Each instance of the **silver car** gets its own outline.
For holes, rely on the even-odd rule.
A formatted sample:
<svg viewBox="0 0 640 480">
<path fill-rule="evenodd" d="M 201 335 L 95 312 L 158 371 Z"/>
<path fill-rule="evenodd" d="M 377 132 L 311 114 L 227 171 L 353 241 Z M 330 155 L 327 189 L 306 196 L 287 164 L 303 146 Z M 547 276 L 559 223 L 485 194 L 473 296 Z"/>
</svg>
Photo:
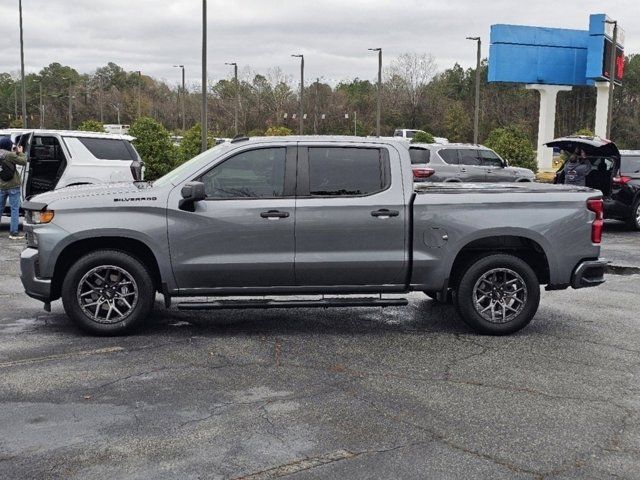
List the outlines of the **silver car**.
<svg viewBox="0 0 640 480">
<path fill-rule="evenodd" d="M 451 182 L 531 182 L 535 181 L 535 175 L 533 171 L 525 168 L 509 166 L 507 162 L 492 150 L 481 145 L 467 144 L 419 144 L 410 144 L 410 155 L 413 169 L 414 181 Z"/>
</svg>

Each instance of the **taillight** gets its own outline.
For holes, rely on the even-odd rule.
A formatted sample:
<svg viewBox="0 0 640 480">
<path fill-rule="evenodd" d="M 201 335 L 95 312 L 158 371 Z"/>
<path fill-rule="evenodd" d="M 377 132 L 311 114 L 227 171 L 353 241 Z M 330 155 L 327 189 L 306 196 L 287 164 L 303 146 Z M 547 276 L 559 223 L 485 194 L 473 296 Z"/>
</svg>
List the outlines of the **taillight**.
<svg viewBox="0 0 640 480">
<path fill-rule="evenodd" d="M 596 216 L 593 222 L 592 221 L 591 238 L 592 242 L 597 244 L 601 243 L 603 226 L 603 214 L 604 208 L 602 199 L 589 199 L 587 202 L 587 206 L 588 210 L 594 212 Z"/>
<path fill-rule="evenodd" d="M 623 185 L 631 181 L 631 177 L 625 176 L 614 176 L 612 180 L 614 184 Z"/>
<path fill-rule="evenodd" d="M 433 175 L 434 175 L 435 171 L 434 169 L 430 168 L 413 168 L 413 178 L 416 179 L 425 179 Z"/>
</svg>

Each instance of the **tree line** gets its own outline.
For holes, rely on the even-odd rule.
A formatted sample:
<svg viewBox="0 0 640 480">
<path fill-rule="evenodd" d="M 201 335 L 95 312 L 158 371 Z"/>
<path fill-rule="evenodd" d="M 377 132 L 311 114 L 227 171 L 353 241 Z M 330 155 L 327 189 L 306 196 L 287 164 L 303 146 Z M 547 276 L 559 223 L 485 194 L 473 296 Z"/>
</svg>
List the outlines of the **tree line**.
<svg viewBox="0 0 640 480">
<path fill-rule="evenodd" d="M 94 120 L 109 123 L 133 124 L 140 117 L 151 117 L 170 131 L 180 135 L 183 123 L 182 104 L 184 100 L 184 121 L 187 130 L 197 124 L 200 118 L 200 88 L 196 85 L 185 89 L 148 76 L 144 72 L 128 71 L 112 62 L 91 73 L 80 73 L 69 66 L 53 63 L 36 73 L 26 75 L 28 126 L 62 129 L 79 127 L 83 121 Z M 383 72 L 381 135 L 392 135 L 395 128 L 418 128 L 456 142 L 471 142 L 473 137 L 473 121 L 475 69 L 462 67 L 458 64 L 439 72 L 431 55 L 407 53 L 393 60 Z M 208 86 L 209 120 L 208 130 L 216 137 L 234 136 L 234 117 L 237 104 L 239 132 L 250 135 L 260 135 L 270 128 L 298 130 L 298 81 L 276 68 L 259 74 L 247 68 L 242 70 L 238 85 L 232 78 L 219 80 Z M 304 86 L 304 134 L 375 134 L 377 83 L 356 78 L 333 85 L 316 78 Z M 538 117 L 538 93 L 515 84 L 487 83 L 487 60 L 481 66 L 480 142 L 484 142 L 496 128 L 516 128 L 535 145 Z M 612 139 L 623 148 L 640 148 L 640 55 L 629 55 L 625 61 L 624 85 L 615 89 L 613 114 Z M 574 87 L 572 91 L 561 93 L 558 98 L 556 135 L 567 135 L 583 129 L 594 130 L 596 91 L 590 87 Z M 0 73 L 0 127 L 21 126 L 20 107 L 21 86 L 18 80 L 9 73 Z"/>
</svg>

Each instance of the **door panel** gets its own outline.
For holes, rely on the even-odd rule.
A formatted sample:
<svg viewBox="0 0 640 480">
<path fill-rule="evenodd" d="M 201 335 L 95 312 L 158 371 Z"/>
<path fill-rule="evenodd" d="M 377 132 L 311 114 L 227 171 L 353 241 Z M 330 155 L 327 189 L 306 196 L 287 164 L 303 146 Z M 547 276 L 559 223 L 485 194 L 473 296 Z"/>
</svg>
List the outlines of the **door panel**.
<svg viewBox="0 0 640 480">
<path fill-rule="evenodd" d="M 297 286 L 355 286 L 400 284 L 404 282 L 406 258 L 405 204 L 399 160 L 395 151 L 391 151 L 393 159 L 390 163 L 390 152 L 385 148 L 359 148 L 315 147 L 301 147 L 299 158 L 298 195 L 296 202 L 296 237 L 295 276 Z"/>
<path fill-rule="evenodd" d="M 177 285 L 181 289 L 208 289 L 240 287 L 273 287 L 294 285 L 294 246 L 295 204 L 293 185 L 295 178 L 296 148 L 278 148 L 248 149 L 223 161 L 197 179 L 204 183 L 208 198 L 195 204 L 195 212 L 182 211 L 177 207 L 180 199 L 180 185 L 170 195 L 168 209 L 168 230 L 172 264 Z"/>
<path fill-rule="evenodd" d="M 510 182 L 514 181 L 514 172 L 504 167 L 504 163 L 498 155 L 489 150 L 479 150 L 479 154 L 486 176 L 486 181 L 491 182 Z"/>
<path fill-rule="evenodd" d="M 485 169 L 481 166 L 481 162 L 475 149 L 460 149 L 459 152 L 460 169 L 462 182 L 482 182 L 486 181 L 486 174 Z"/>
<path fill-rule="evenodd" d="M 438 151 L 439 156 L 442 160 L 443 164 L 442 166 L 438 165 L 436 171 L 437 181 L 462 180 L 461 175 L 459 161 L 458 150 L 450 148 L 443 148 Z"/>
</svg>

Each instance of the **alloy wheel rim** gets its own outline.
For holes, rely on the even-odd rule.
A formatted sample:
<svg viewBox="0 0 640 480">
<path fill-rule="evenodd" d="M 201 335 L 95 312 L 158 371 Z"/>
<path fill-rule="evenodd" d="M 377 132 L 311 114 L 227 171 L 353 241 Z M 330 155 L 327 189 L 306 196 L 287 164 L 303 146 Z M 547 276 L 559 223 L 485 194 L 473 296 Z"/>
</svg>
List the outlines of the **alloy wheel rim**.
<svg viewBox="0 0 640 480">
<path fill-rule="evenodd" d="M 114 324 L 125 320 L 134 310 L 138 301 L 138 286 L 130 273 L 120 267 L 112 265 L 102 265 L 93 268 L 86 273 L 79 282 L 77 289 L 77 301 L 84 314 L 97 323 L 106 324 Z"/>
<path fill-rule="evenodd" d="M 485 272 L 476 282 L 473 289 L 473 302 L 476 312 L 484 319 L 492 323 L 502 324 L 510 322 L 522 312 L 526 304 L 528 293 L 526 285 L 522 277 L 512 269 L 506 268 L 497 268 Z"/>
<path fill-rule="evenodd" d="M 636 225 L 639 229 L 640 227 L 640 202 L 638 202 L 637 206 L 636 204 L 635 217 Z"/>
</svg>

